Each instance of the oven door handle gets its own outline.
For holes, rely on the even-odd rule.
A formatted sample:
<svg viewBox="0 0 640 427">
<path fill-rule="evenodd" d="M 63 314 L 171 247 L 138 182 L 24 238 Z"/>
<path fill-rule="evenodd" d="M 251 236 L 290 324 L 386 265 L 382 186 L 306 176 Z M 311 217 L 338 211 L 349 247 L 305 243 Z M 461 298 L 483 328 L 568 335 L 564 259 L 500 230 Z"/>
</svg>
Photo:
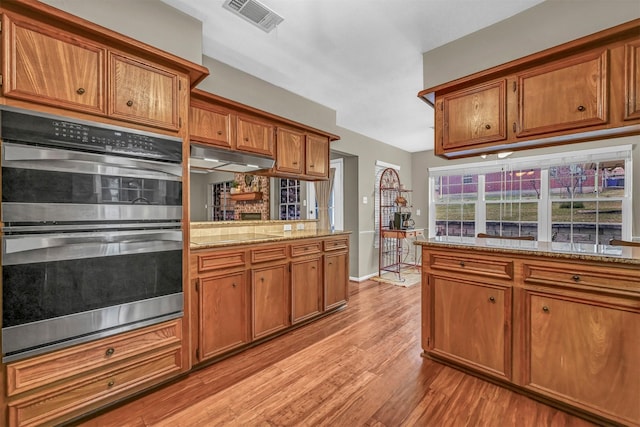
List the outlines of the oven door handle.
<svg viewBox="0 0 640 427">
<path fill-rule="evenodd" d="M 84 233 L 68 233 L 41 235 L 15 235 L 3 236 L 3 254 L 2 265 L 8 265 L 69 260 L 75 259 L 134 254 L 175 250 L 182 250 L 182 232 L 178 230 L 135 230 L 132 231 L 96 232 Z"/>
<path fill-rule="evenodd" d="M 2 147 L 2 166 L 26 169 L 36 169 L 67 172 L 99 174 L 100 175 L 115 175 L 180 181 L 182 177 L 182 166 L 177 164 L 125 157 L 57 149 L 45 147 L 36 147 L 11 143 L 4 143 Z"/>
</svg>

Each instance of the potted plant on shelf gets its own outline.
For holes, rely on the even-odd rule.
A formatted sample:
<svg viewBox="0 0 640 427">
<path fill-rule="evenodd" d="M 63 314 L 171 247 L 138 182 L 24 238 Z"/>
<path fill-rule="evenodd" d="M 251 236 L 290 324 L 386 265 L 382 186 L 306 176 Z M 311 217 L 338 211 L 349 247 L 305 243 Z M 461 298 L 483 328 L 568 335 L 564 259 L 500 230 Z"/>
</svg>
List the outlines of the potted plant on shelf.
<svg viewBox="0 0 640 427">
<path fill-rule="evenodd" d="M 239 192 L 239 183 L 235 180 L 230 183 L 230 192 L 231 194 L 235 194 Z"/>
</svg>

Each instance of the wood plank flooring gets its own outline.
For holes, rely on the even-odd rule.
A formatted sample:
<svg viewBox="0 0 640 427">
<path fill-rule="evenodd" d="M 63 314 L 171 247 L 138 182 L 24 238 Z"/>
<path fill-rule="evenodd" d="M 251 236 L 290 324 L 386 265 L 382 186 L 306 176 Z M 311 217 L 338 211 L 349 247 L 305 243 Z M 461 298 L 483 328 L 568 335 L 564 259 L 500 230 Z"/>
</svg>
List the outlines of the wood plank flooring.
<svg viewBox="0 0 640 427">
<path fill-rule="evenodd" d="M 350 284 L 351 299 L 346 309 L 213 365 L 191 373 L 188 377 L 79 424 L 86 427 L 161 426 L 181 427 L 204 426 L 516 426 L 593 426 L 589 422 L 420 356 L 420 285 L 407 288 L 368 281 Z"/>
</svg>

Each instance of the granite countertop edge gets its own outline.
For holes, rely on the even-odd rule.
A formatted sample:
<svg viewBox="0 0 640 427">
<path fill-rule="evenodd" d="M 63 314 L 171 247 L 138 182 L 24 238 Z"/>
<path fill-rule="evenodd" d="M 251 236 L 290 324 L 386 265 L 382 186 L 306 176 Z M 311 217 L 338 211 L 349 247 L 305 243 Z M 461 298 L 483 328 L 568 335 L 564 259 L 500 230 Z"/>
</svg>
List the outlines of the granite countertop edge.
<svg viewBox="0 0 640 427">
<path fill-rule="evenodd" d="M 235 240 L 229 236 L 210 236 L 198 238 L 199 240 L 203 240 L 203 243 L 193 243 L 193 237 L 189 248 L 193 250 L 240 246 L 244 246 L 254 244 L 282 242 L 305 239 L 329 237 L 345 235 L 350 235 L 352 231 L 316 231 L 294 232 L 283 232 L 282 236 L 276 235 L 262 238 L 241 240 Z M 206 238 L 210 240 L 205 241 Z"/>
<path fill-rule="evenodd" d="M 467 244 L 456 242 L 448 242 L 428 240 L 418 240 L 414 242 L 415 245 L 435 247 L 443 247 L 468 250 L 476 250 L 481 252 L 510 254 L 528 256 L 538 256 L 556 259 L 567 260 L 575 260 L 599 262 L 606 262 L 640 266 L 640 250 L 634 250 L 634 248 L 623 248 L 628 252 L 628 256 L 612 256 L 605 254 L 593 254 L 552 250 L 548 248 L 549 243 L 539 242 L 543 246 L 539 248 L 522 248 L 491 246 L 486 246 L 480 243 L 476 244 Z"/>
</svg>

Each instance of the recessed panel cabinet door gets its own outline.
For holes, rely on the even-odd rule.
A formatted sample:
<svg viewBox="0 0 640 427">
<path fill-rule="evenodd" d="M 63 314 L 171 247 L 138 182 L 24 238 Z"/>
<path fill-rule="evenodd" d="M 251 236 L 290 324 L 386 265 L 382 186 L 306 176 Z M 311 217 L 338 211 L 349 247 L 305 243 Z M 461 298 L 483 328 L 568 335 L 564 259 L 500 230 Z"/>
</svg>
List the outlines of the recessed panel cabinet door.
<svg viewBox="0 0 640 427">
<path fill-rule="evenodd" d="M 244 271 L 200 279 L 199 288 L 199 301 L 200 323 L 199 327 L 200 337 L 199 347 L 200 361 L 242 345 L 249 341 L 249 292 Z"/>
<path fill-rule="evenodd" d="M 442 148 L 447 149 L 458 148 L 478 144 L 505 140 L 507 136 L 506 129 L 506 118 L 505 113 L 506 99 L 505 90 L 506 80 L 502 79 L 477 86 L 443 96 L 443 123 Z"/>
<path fill-rule="evenodd" d="M 325 284 L 324 309 L 327 310 L 341 305 L 347 302 L 348 298 L 348 252 L 339 252 L 337 253 L 327 253 L 325 256 Z"/>
<path fill-rule="evenodd" d="M 190 119 L 189 128 L 191 141 L 196 141 L 215 145 L 226 148 L 233 149 L 234 145 L 232 144 L 233 138 L 231 134 L 232 128 L 231 124 L 233 117 L 231 113 L 223 109 L 214 109 L 210 107 L 201 107 L 191 104 L 190 111 Z"/>
<path fill-rule="evenodd" d="M 625 120 L 640 119 L 640 40 L 625 44 L 625 78 L 627 102 Z"/>
<path fill-rule="evenodd" d="M 306 144 L 306 174 L 315 177 L 328 177 L 329 159 L 329 138 L 312 134 L 308 134 Z"/>
<path fill-rule="evenodd" d="M 10 21 L 5 15 L 4 24 L 8 38 L 7 46 L 9 50 L 3 73 L 4 77 L 4 96 L 11 97 L 85 112 L 105 114 L 104 88 L 105 83 L 104 72 L 105 50 L 83 39 L 64 34 L 44 26 L 22 21 Z"/>
<path fill-rule="evenodd" d="M 432 340 L 432 352 L 492 375 L 510 379 L 511 330 L 510 326 L 511 302 L 511 289 L 491 285 L 486 285 L 435 276 L 431 276 L 432 290 Z"/>
<path fill-rule="evenodd" d="M 125 56 L 111 53 L 110 58 L 110 91 L 109 114 L 116 118 L 171 130 L 177 130 L 179 126 L 178 117 L 178 96 L 179 82 L 178 75 L 154 65 L 148 64 Z"/>
<path fill-rule="evenodd" d="M 264 155 L 274 158 L 274 126 L 268 123 L 252 118 L 239 116 L 237 119 L 237 132 L 236 149 L 242 151 Z"/>
<path fill-rule="evenodd" d="M 519 92 L 517 137 L 525 136 L 605 124 L 608 122 L 607 96 L 608 92 L 608 76 L 607 72 L 608 50 L 601 49 L 536 68 L 528 72 L 517 75 Z"/>
<path fill-rule="evenodd" d="M 303 174 L 303 161 L 305 141 L 305 133 L 283 128 L 278 128 L 276 139 L 276 169 L 282 172 L 299 174 Z"/>
<path fill-rule="evenodd" d="M 616 309 L 610 306 L 611 300 L 584 302 L 584 295 L 580 295 L 581 301 L 573 301 L 566 297 L 529 293 L 527 297 L 527 310 L 530 318 L 527 353 L 530 363 L 528 373 L 527 387 L 546 395 L 586 407 L 592 411 L 599 412 L 626 425 L 640 425 L 640 362 L 640 314 L 637 309 Z"/>
<path fill-rule="evenodd" d="M 321 257 L 300 261 L 292 261 L 291 266 L 292 308 L 292 324 L 301 321 L 318 314 L 322 311 L 322 282 Z"/>
<path fill-rule="evenodd" d="M 270 334 L 276 332 L 289 326 L 290 310 L 289 296 L 290 292 L 290 287 L 288 279 L 288 264 L 282 264 L 271 266 L 251 269 L 253 320 L 253 338 L 256 339 Z"/>
</svg>

